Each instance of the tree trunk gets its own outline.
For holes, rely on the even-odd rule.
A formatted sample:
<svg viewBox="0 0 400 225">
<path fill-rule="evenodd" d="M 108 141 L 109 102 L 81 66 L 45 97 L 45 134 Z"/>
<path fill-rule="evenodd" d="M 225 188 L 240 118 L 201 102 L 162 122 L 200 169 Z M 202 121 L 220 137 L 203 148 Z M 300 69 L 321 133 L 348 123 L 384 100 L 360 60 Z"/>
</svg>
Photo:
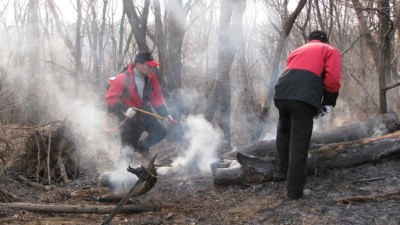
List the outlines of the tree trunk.
<svg viewBox="0 0 400 225">
<path fill-rule="evenodd" d="M 231 98 L 230 70 L 235 55 L 237 46 L 233 46 L 232 39 L 234 35 L 231 23 L 232 19 L 238 21 L 237 18 L 242 17 L 244 12 L 240 10 L 241 5 L 237 2 L 233 3 L 227 0 L 221 0 L 221 14 L 219 23 L 218 40 L 219 47 L 218 50 L 218 78 L 210 98 L 204 111 L 204 117 L 210 122 L 219 108 L 219 112 L 218 125 L 222 128 L 228 149 L 231 144 L 230 131 Z"/>
<path fill-rule="evenodd" d="M 134 1 L 130 0 L 123 0 L 123 6 L 127 16 L 136 41 L 139 49 L 139 51 L 150 51 L 150 50 L 146 42 L 147 21 L 149 9 L 149 0 L 146 0 L 145 3 L 142 14 L 140 18 L 139 17 L 135 9 Z"/>
<path fill-rule="evenodd" d="M 236 30 L 236 34 L 234 38 L 238 47 L 238 52 L 237 52 L 239 68 L 239 78 L 241 82 L 241 93 L 239 94 L 240 98 L 240 106 L 242 104 L 245 115 L 246 127 L 243 128 L 244 134 L 248 136 L 242 138 L 251 139 L 253 127 L 257 125 L 257 123 L 260 109 L 256 99 L 256 95 L 253 84 L 253 80 L 250 76 L 247 71 L 246 48 L 246 42 L 243 27 L 243 15 L 235 17 L 236 22 L 233 23 L 233 30 Z M 237 9 L 239 13 L 244 14 L 246 7 L 246 1 L 239 1 Z"/>
<path fill-rule="evenodd" d="M 379 22 L 378 26 L 380 31 L 377 35 L 379 38 L 379 42 L 374 39 L 374 35 L 368 26 L 368 19 L 364 13 L 365 9 L 359 0 L 352 0 L 353 7 L 356 13 L 361 30 L 364 34 L 368 48 L 369 48 L 377 70 L 379 78 L 379 104 L 380 112 L 384 113 L 388 112 L 386 92 L 391 88 L 397 87 L 399 85 L 387 86 L 388 78 L 390 78 L 391 68 L 392 67 L 391 63 L 393 59 L 391 57 L 391 43 L 399 22 L 398 13 L 394 21 L 391 18 L 391 8 L 388 0 L 378 1 L 377 6 Z"/>
<path fill-rule="evenodd" d="M 74 71 L 75 71 L 74 75 L 75 87 L 75 94 L 77 98 L 79 97 L 80 93 L 80 79 L 83 71 L 83 67 L 81 59 L 82 57 L 82 39 L 81 35 L 82 17 L 82 5 L 81 0 L 76 0 L 77 4 L 77 19 L 75 33 L 75 50 L 76 54 L 75 59 L 75 67 Z"/>
<path fill-rule="evenodd" d="M 391 51 L 390 49 L 391 45 L 391 41 L 389 35 L 391 29 L 393 29 L 390 24 L 390 6 L 388 0 L 381 0 L 377 2 L 379 10 L 378 13 L 379 22 L 380 30 L 379 28 L 380 33 L 379 35 L 381 44 L 380 59 L 378 66 L 379 83 L 380 95 L 379 93 L 380 105 L 380 113 L 388 113 L 387 102 L 387 95 L 386 84 L 388 83 L 388 79 L 390 79 L 390 69 Z"/>
<path fill-rule="evenodd" d="M 26 108 L 26 120 L 29 125 L 36 125 L 41 122 L 41 118 L 46 118 L 41 111 L 45 108 L 40 107 L 44 104 L 40 100 L 44 98 L 41 95 L 41 85 L 39 85 L 40 75 L 40 42 L 39 19 L 39 0 L 29 0 L 29 31 L 28 38 L 26 39 L 28 48 L 29 64 L 29 69 L 25 72 L 26 77 L 21 81 L 25 83 L 24 87 L 27 88 L 25 99 L 27 101 Z"/>
<path fill-rule="evenodd" d="M 182 87 L 181 68 L 182 70 L 182 45 L 185 33 L 185 16 L 184 11 L 181 0 L 169 0 L 168 3 L 169 7 L 167 7 L 168 11 L 168 37 L 167 39 L 168 53 L 166 61 L 167 62 L 166 69 L 167 67 L 166 79 L 167 79 L 169 88 L 171 92 L 172 102 L 171 106 L 176 106 L 174 111 L 172 108 L 174 118 L 181 120 L 181 115 L 187 115 L 186 108 L 183 99 L 181 91 Z"/>
<path fill-rule="evenodd" d="M 279 76 L 280 72 L 280 64 L 282 60 L 282 55 L 284 51 L 286 43 L 287 38 L 298 16 L 303 8 L 307 2 L 307 0 L 301 0 L 298 4 L 295 10 L 287 19 L 283 18 L 284 20 L 283 27 L 281 31 L 279 31 L 279 37 L 276 49 L 274 54 L 274 58 L 272 70 L 270 76 L 269 88 L 263 111 L 263 114 L 255 133 L 252 140 L 259 140 L 263 133 L 264 127 L 268 119 L 271 108 L 274 92 L 274 88 Z M 287 9 L 287 4 L 286 7 Z"/>
</svg>

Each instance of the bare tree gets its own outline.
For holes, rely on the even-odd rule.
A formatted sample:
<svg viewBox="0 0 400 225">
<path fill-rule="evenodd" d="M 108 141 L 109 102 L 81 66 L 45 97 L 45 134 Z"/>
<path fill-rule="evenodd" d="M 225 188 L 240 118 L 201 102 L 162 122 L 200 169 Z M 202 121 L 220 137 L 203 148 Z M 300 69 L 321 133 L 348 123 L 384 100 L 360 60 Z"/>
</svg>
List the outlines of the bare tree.
<svg viewBox="0 0 400 225">
<path fill-rule="evenodd" d="M 273 65 L 272 70 L 270 76 L 270 83 L 268 92 L 263 111 L 263 114 L 256 131 L 254 135 L 253 140 L 258 140 L 261 135 L 269 116 L 273 99 L 275 82 L 276 83 L 280 73 L 280 65 L 285 47 L 287 38 L 298 16 L 303 8 L 306 4 L 308 0 L 300 0 L 295 10 L 288 16 L 288 12 L 287 9 L 288 5 L 288 1 L 285 0 L 283 5 L 284 7 L 284 12 L 282 16 L 282 29 L 277 32 L 279 32 L 279 36 L 276 49 L 274 55 Z"/>
<path fill-rule="evenodd" d="M 181 58 L 182 52 L 182 46 L 185 33 L 185 20 L 186 16 L 183 9 L 182 0 L 169 0 L 167 8 L 168 18 L 167 24 L 168 30 L 167 47 L 168 45 L 167 66 L 167 78 L 169 89 L 177 109 L 174 116 L 178 116 L 179 119 L 182 114 L 187 115 L 185 104 L 183 100 L 181 91 L 182 85 L 182 62 Z"/>
<path fill-rule="evenodd" d="M 123 0 L 123 6 L 127 16 L 135 38 L 139 49 L 139 51 L 150 51 L 150 49 L 147 44 L 146 40 L 147 24 L 149 13 L 150 0 L 145 0 L 141 16 L 139 18 L 139 16 L 136 11 L 136 8 L 133 0 Z"/>
<path fill-rule="evenodd" d="M 27 84 L 27 94 L 26 98 L 27 102 L 26 109 L 26 120 L 29 125 L 36 125 L 41 122 L 42 119 L 47 117 L 41 113 L 43 109 L 41 106 L 41 87 L 39 81 L 41 79 L 40 74 L 40 43 L 39 16 L 39 0 L 29 0 L 29 32 L 27 40 L 26 40 L 29 47 L 28 53 L 29 59 L 29 69 L 26 73 L 26 77 L 22 78 Z"/>
<path fill-rule="evenodd" d="M 395 12 L 396 17 L 391 20 L 391 10 L 389 0 L 383 0 L 377 1 L 377 8 L 373 10 L 377 10 L 379 22 L 378 27 L 379 27 L 378 40 L 374 39 L 374 33 L 369 28 L 368 19 L 364 12 L 368 9 L 363 6 L 359 0 L 351 0 L 360 25 L 360 28 L 364 35 L 367 45 L 370 50 L 372 57 L 377 68 L 379 79 L 379 107 L 381 113 L 388 113 L 387 98 L 387 91 L 400 85 L 400 83 L 393 83 L 393 80 L 390 80 L 393 66 L 392 64 L 392 53 L 391 53 L 393 37 L 398 26 L 400 18 L 400 12 Z M 390 82 L 391 84 L 386 84 Z"/>
<path fill-rule="evenodd" d="M 233 43 L 238 46 L 237 49 L 237 56 L 240 84 L 241 88 L 239 90 L 240 102 L 239 104 L 244 112 L 245 122 L 248 124 L 247 129 L 243 127 L 244 133 L 249 135 L 250 139 L 252 134 L 254 125 L 258 122 L 259 111 L 260 109 L 258 104 L 256 100 L 256 96 L 252 79 L 251 74 L 248 73 L 248 66 L 246 56 L 246 47 L 245 32 L 243 26 L 243 16 L 233 16 L 234 23 L 233 21 L 232 27 L 236 34 L 233 38 Z M 244 15 L 246 8 L 246 1 L 237 1 L 237 9 L 238 13 Z"/>
<path fill-rule="evenodd" d="M 218 37 L 218 66 L 217 71 L 218 77 L 213 92 L 208 100 L 207 106 L 204 111 L 204 117 L 211 122 L 217 110 L 219 109 L 219 116 L 217 120 L 223 131 L 227 146 L 230 147 L 231 143 L 230 130 L 231 102 L 230 71 L 237 49 L 237 45 L 235 45 L 232 39 L 234 35 L 233 27 L 237 27 L 238 26 L 231 23 L 237 23 L 243 20 L 239 17 L 243 17 L 244 10 L 240 9 L 244 4 L 239 4 L 242 0 L 233 1 L 227 0 L 221 0 L 221 6 L 219 26 Z"/>
<path fill-rule="evenodd" d="M 77 20 L 75 32 L 75 47 L 72 41 L 67 34 L 59 15 L 53 0 L 47 0 L 47 4 L 54 18 L 57 31 L 63 40 L 69 52 L 73 58 L 75 66 L 74 71 L 70 74 L 74 79 L 75 83 L 74 87 L 75 91 L 75 97 L 79 97 L 80 90 L 79 85 L 80 87 L 80 81 L 83 68 L 82 61 L 81 62 L 82 54 L 82 48 L 81 44 L 82 38 L 82 32 L 81 28 L 82 24 L 82 8 L 81 1 L 77 0 Z"/>
<path fill-rule="evenodd" d="M 75 79 L 75 93 L 76 97 L 78 97 L 80 92 L 79 83 L 80 85 L 80 80 L 82 75 L 83 69 L 82 60 L 81 62 L 82 54 L 82 37 L 81 33 L 82 21 L 82 5 L 81 0 L 76 0 L 77 6 L 77 17 L 75 33 L 75 52 L 74 56 L 75 62 L 74 75 Z"/>
</svg>

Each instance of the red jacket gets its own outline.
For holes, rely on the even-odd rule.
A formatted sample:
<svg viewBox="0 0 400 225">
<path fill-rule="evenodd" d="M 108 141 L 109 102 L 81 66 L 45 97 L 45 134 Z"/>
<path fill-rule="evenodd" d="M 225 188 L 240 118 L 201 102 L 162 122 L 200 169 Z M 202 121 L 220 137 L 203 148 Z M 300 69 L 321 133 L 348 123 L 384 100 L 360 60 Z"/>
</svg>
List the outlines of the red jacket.
<svg viewBox="0 0 400 225">
<path fill-rule="evenodd" d="M 323 105 L 331 105 L 335 106 L 340 87 L 341 73 L 341 69 L 342 65 L 340 52 L 335 47 L 317 40 L 313 40 L 296 49 L 288 56 L 286 66 L 275 87 L 275 100 L 286 99 L 303 101 L 312 105 L 319 109 Z"/>
<path fill-rule="evenodd" d="M 157 77 L 154 73 L 150 73 L 145 79 L 149 79 L 148 80 L 145 85 L 143 93 L 143 98 L 147 98 L 147 104 L 143 105 L 144 99 L 141 98 L 136 88 L 134 81 L 134 64 L 129 64 L 128 71 L 130 75 L 129 86 L 129 94 L 124 95 L 124 89 L 126 80 L 126 76 L 123 72 L 117 76 L 112 83 L 106 94 L 106 101 L 109 107 L 114 110 L 119 111 L 125 111 L 129 107 L 143 108 L 148 110 L 148 103 L 163 117 L 168 116 L 168 113 L 165 105 L 165 101 L 163 96 L 161 90 Z"/>
</svg>

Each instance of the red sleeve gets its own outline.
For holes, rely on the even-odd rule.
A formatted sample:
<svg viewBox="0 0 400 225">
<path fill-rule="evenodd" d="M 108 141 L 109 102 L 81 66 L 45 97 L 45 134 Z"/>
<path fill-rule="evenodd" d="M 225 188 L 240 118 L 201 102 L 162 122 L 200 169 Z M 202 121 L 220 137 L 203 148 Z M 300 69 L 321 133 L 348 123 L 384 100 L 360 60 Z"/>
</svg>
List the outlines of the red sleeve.
<svg viewBox="0 0 400 225">
<path fill-rule="evenodd" d="M 123 94 L 124 89 L 124 85 L 126 77 L 124 74 L 125 73 L 122 73 L 117 76 L 113 82 L 112 81 L 110 87 L 108 90 L 106 94 L 106 101 L 109 107 L 113 108 L 118 102 L 123 104 L 123 102 L 121 98 Z"/>
<path fill-rule="evenodd" d="M 331 50 L 326 52 L 325 62 L 325 74 L 324 85 L 324 89 L 329 92 L 339 92 L 339 90 L 341 86 L 340 82 L 342 75 L 341 76 L 342 65 L 341 56 L 339 51 L 335 48 L 331 48 L 329 49 Z"/>
</svg>

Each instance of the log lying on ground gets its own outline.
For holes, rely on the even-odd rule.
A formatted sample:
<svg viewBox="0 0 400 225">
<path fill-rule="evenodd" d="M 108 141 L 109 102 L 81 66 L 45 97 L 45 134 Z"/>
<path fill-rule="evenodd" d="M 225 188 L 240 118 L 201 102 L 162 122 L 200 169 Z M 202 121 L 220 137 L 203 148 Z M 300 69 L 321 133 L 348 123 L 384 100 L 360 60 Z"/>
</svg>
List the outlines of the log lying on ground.
<svg viewBox="0 0 400 225">
<path fill-rule="evenodd" d="M 314 132 L 312 136 L 311 142 L 314 144 L 324 144 L 346 142 L 374 136 L 379 135 L 390 133 L 399 130 L 400 124 L 396 114 L 392 113 L 388 113 L 386 114 L 379 114 L 367 120 L 358 122 L 359 123 L 350 124 L 326 130 L 322 132 Z"/>
<path fill-rule="evenodd" d="M 346 143 L 332 144 L 316 149 L 310 150 L 310 156 L 308 160 L 308 172 L 313 173 L 327 170 L 328 169 L 348 167 L 370 162 L 377 162 L 384 159 L 400 156 L 400 130 L 398 132 L 379 137 L 355 141 Z M 266 157 L 262 158 L 238 152 L 235 159 L 224 159 L 214 163 L 211 166 L 215 183 L 228 185 L 233 184 L 240 184 L 257 183 L 271 181 L 277 179 L 273 176 L 276 171 L 273 157 Z"/>
<path fill-rule="evenodd" d="M 336 143 L 347 142 L 360 139 L 393 132 L 400 129 L 400 123 L 396 115 L 391 113 L 386 114 L 380 114 L 367 120 L 352 124 L 331 128 L 322 132 L 313 132 L 311 140 L 311 146 L 318 146 L 326 144 Z M 275 151 L 275 140 L 271 140 L 267 141 L 261 141 L 251 145 L 243 147 L 234 151 L 227 153 L 223 158 L 234 159 L 238 151 L 239 152 L 252 155 L 261 157 L 266 156 L 272 156 Z"/>
<path fill-rule="evenodd" d="M 114 210 L 115 206 L 112 205 L 108 206 L 79 205 L 52 204 L 44 204 L 22 203 L 0 203 L 0 207 L 3 207 L 11 209 L 22 210 L 44 213 L 73 213 L 96 214 L 109 214 Z M 130 213 L 137 213 L 155 211 L 159 210 L 163 207 L 155 206 L 150 206 L 128 205 L 124 205 L 119 211 L 119 213 L 129 214 Z"/>
</svg>

